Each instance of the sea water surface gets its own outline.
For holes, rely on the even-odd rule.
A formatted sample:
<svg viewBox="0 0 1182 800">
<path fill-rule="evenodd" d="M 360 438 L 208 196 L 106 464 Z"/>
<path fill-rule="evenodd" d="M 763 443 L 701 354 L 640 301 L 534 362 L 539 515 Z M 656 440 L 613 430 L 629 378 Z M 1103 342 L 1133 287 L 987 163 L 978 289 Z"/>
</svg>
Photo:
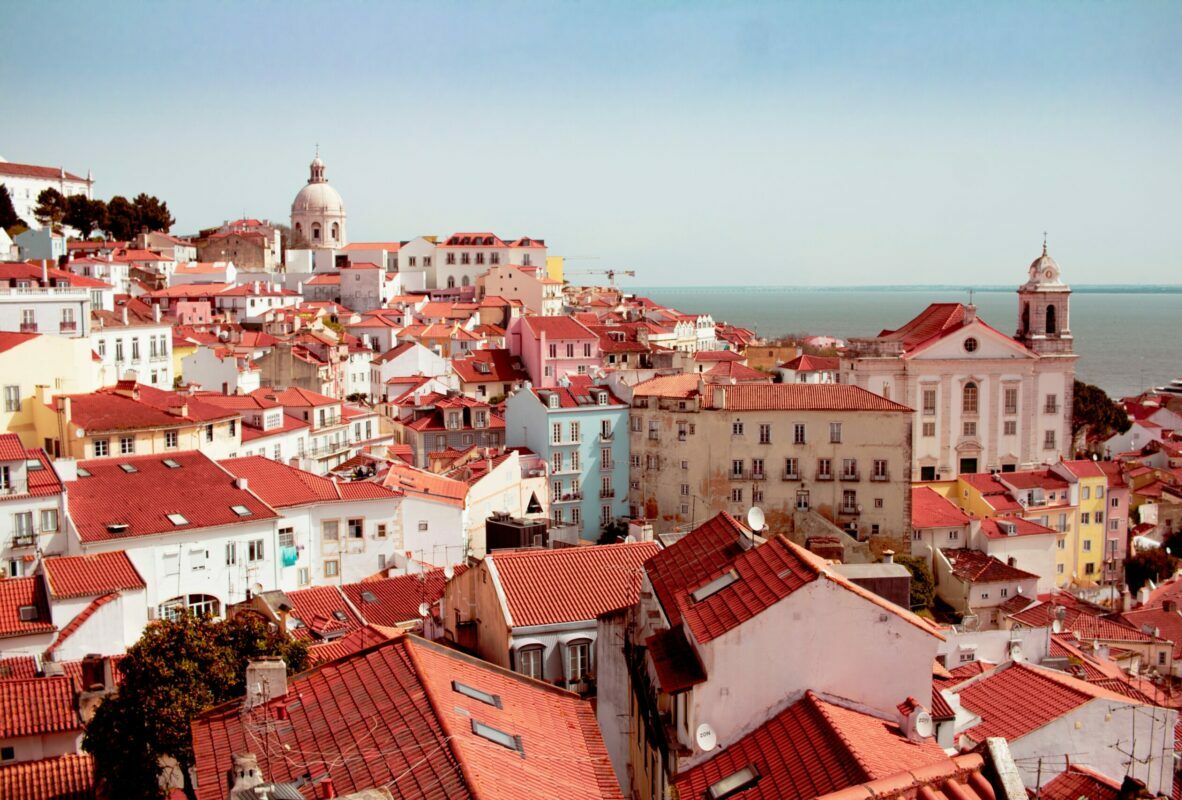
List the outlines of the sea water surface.
<svg viewBox="0 0 1182 800">
<path fill-rule="evenodd" d="M 626 287 L 621 287 L 687 313 L 710 312 L 715 320 L 753 329 L 762 337 L 777 337 L 792 334 L 826 334 L 844 338 L 876 335 L 880 330 L 900 327 L 933 302 L 968 302 L 970 290 L 951 287 L 810 288 L 763 286 L 723 287 Z M 1070 325 L 1078 355 L 1077 377 L 1099 386 L 1114 397 L 1127 396 L 1182 376 L 1182 287 L 1077 287 L 1070 298 Z M 1015 290 L 975 289 L 972 298 L 982 319 L 1009 336 L 1017 329 L 1018 301 Z"/>
</svg>

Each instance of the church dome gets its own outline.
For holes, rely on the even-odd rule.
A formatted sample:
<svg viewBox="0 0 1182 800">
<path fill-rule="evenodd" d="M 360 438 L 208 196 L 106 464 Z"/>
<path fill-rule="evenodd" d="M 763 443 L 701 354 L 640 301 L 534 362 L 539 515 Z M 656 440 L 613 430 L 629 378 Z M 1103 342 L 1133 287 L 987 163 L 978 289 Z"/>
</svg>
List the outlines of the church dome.
<svg viewBox="0 0 1182 800">
<path fill-rule="evenodd" d="M 1029 266 L 1029 281 L 1027 285 L 1048 286 L 1062 286 L 1061 271 L 1057 263 L 1048 253 L 1045 241 L 1042 252 Z"/>
<path fill-rule="evenodd" d="M 324 215 L 343 215 L 345 212 L 342 198 L 334 188 L 326 182 L 314 183 L 310 182 L 298 192 L 292 206 L 292 213 L 314 213 Z"/>
</svg>

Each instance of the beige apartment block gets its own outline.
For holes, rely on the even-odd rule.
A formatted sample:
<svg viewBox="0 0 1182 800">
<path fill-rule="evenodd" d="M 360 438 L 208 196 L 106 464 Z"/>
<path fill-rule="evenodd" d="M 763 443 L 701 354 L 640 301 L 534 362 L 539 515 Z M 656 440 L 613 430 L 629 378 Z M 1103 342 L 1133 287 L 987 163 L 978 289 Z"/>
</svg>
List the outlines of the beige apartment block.
<svg viewBox="0 0 1182 800">
<path fill-rule="evenodd" d="M 709 385 L 693 375 L 661 376 L 634 386 L 630 425 L 630 504 L 632 516 L 649 519 L 658 533 L 701 522 L 724 510 L 742 519 L 753 506 L 764 510 L 771 531 L 785 528 L 794 510 L 813 510 L 861 539 L 877 534 L 901 536 L 908 530 L 910 511 L 912 409 L 858 387 L 832 384 Z"/>
</svg>

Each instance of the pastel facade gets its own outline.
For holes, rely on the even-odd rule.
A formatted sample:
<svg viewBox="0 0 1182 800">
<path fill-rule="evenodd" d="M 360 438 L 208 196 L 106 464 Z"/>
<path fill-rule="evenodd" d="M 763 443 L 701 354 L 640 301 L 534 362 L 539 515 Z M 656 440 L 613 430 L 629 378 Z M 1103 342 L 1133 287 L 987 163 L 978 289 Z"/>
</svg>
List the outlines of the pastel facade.
<svg viewBox="0 0 1182 800">
<path fill-rule="evenodd" d="M 512 320 L 508 333 L 510 351 L 521 359 L 534 385 L 540 387 L 555 387 L 563 376 L 593 375 L 602 368 L 603 362 L 598 335 L 571 317 L 527 317 Z"/>
<path fill-rule="evenodd" d="M 38 433 L 35 420 L 38 403 L 38 387 L 46 387 L 53 393 L 84 393 L 92 391 L 100 385 L 99 371 L 91 355 L 91 344 L 87 339 L 45 335 L 33 333 L 0 333 L 0 385 L 3 397 L 0 407 L 0 430 L 18 434 L 27 447 L 42 445 L 42 438 Z"/>
</svg>

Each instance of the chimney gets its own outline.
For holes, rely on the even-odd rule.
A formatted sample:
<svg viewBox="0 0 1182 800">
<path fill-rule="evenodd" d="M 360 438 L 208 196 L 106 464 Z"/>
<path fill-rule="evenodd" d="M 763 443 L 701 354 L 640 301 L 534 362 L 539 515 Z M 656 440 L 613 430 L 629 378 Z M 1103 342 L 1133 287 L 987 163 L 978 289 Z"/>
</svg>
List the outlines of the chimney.
<svg viewBox="0 0 1182 800">
<path fill-rule="evenodd" d="M 1176 613 L 1178 609 L 1177 608 L 1177 604 L 1175 600 L 1169 599 L 1171 600 L 1164 600 L 1162 606 L 1164 611 L 1168 613 Z"/>
<path fill-rule="evenodd" d="M 41 280 L 43 286 L 47 285 L 49 281 L 48 274 L 48 260 L 43 259 L 41 263 L 42 269 L 42 273 Z"/>
<path fill-rule="evenodd" d="M 272 700 L 286 696 L 287 690 L 286 664 L 280 657 L 272 656 L 249 661 L 246 670 L 246 681 L 245 708 L 250 709 Z"/>
<path fill-rule="evenodd" d="M 1117 794 L 1117 800 L 1135 800 L 1136 798 L 1151 797 L 1144 782 L 1129 776 L 1125 776 L 1121 786 Z"/>
<path fill-rule="evenodd" d="M 121 308 L 121 316 L 123 325 L 129 325 L 129 311 L 125 303 Z"/>
<path fill-rule="evenodd" d="M 254 789 L 264 783 L 263 778 L 256 755 L 252 753 L 237 753 L 232 755 L 233 767 L 230 777 L 231 788 L 228 796 L 232 798 L 243 792 Z"/>
<path fill-rule="evenodd" d="M 1143 586 L 1137 593 L 1137 605 L 1142 606 L 1146 605 L 1149 601 L 1150 597 L 1150 590 L 1148 586 Z"/>
<path fill-rule="evenodd" d="M 332 778 L 326 776 L 321 783 L 321 788 L 320 797 L 327 799 L 336 797 L 334 784 Z"/>
<path fill-rule="evenodd" d="M 894 559 L 895 553 L 892 549 L 888 549 L 882 552 L 882 563 L 887 564 L 894 564 Z"/>
<path fill-rule="evenodd" d="M 964 323 L 967 324 L 976 320 L 976 308 L 974 304 L 971 303 L 965 306 L 964 319 Z"/>
<path fill-rule="evenodd" d="M 721 387 L 715 387 L 713 391 L 713 407 L 718 410 L 725 410 L 726 406 L 725 398 L 726 394 L 724 389 Z"/>
<path fill-rule="evenodd" d="M 158 323 L 162 320 L 162 312 L 160 304 L 153 304 L 153 313 L 154 321 Z"/>
<path fill-rule="evenodd" d="M 244 477 L 236 477 L 234 483 L 235 487 L 240 490 L 244 491 L 248 490 L 249 483 L 248 478 Z"/>
</svg>

